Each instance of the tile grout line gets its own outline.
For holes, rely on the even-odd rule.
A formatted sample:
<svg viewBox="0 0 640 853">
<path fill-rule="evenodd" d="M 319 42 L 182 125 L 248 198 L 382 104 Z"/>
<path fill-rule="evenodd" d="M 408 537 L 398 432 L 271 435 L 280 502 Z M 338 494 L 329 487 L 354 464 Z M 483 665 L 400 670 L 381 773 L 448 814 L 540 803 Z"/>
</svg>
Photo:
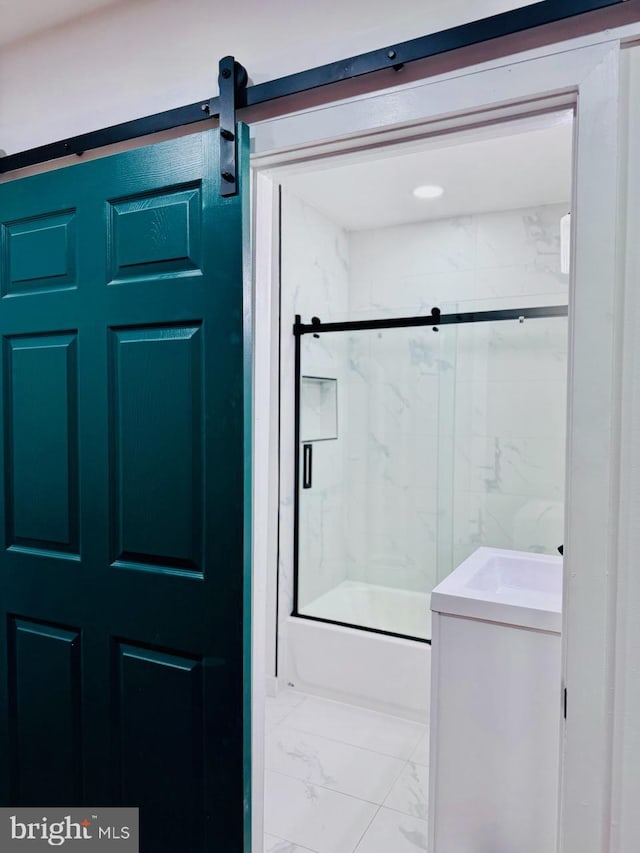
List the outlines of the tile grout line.
<svg viewBox="0 0 640 853">
<path fill-rule="evenodd" d="M 276 723 L 275 723 L 271 729 L 266 728 L 266 705 L 265 708 L 265 742 L 268 734 L 284 722 L 284 721 L 290 714 L 304 703 L 305 699 L 303 698 L 300 702 L 295 705 L 291 706 L 285 713 L 283 717 Z"/>
<path fill-rule="evenodd" d="M 378 803 L 374 801 L 334 788 L 329 787 L 313 781 L 295 776 L 280 770 L 276 770 L 272 768 L 264 768 L 268 771 L 292 780 L 324 790 L 354 799 L 360 802 L 375 806 L 377 809 L 384 808 L 414 819 L 426 821 L 426 818 L 422 818 L 417 815 L 406 812 L 401 809 L 388 805 L 387 800 L 394 786 L 397 783 L 409 764 L 415 762 L 405 761 L 397 776 L 395 777 L 388 790 L 382 803 Z M 424 764 L 418 766 L 426 767 Z"/>
<path fill-rule="evenodd" d="M 360 838 L 353 849 L 352 853 L 356 853 L 362 842 L 366 834 L 367 834 L 379 812 L 383 805 L 379 805 L 369 823 L 363 832 Z"/>
<path fill-rule="evenodd" d="M 428 723 L 424 723 L 408 717 L 404 717 L 387 712 L 372 709 L 363 705 L 356 705 L 340 700 L 304 692 L 289 688 L 289 692 L 303 696 L 303 698 L 294 708 L 300 707 L 305 701 L 309 700 L 328 703 L 341 706 L 350 710 L 354 710 L 368 714 L 386 718 L 391 720 L 422 725 L 429 725 Z M 270 697 L 273 698 L 277 700 L 277 697 Z"/>
<path fill-rule="evenodd" d="M 305 784 L 338 794 L 349 797 L 368 804 L 380 807 L 383 806 L 392 789 L 404 771 L 408 762 L 406 762 L 394 779 L 385 795 L 385 800 L 381 803 L 376 802 L 338 789 L 329 787 L 313 781 L 295 776 L 280 770 L 269 768 L 265 766 L 265 770 Z"/>
<path fill-rule="evenodd" d="M 335 738 L 329 737 L 325 734 L 320 734 L 314 731 L 310 731 L 306 729 L 301 729 L 288 723 L 288 727 L 293 731 L 321 738 L 325 740 L 359 749 L 389 758 L 394 758 L 401 761 L 411 761 L 411 757 L 421 739 L 427 732 L 421 732 L 412 747 L 410 756 L 407 758 L 392 754 L 383 752 Z M 285 720 L 282 720 L 265 734 L 271 735 Z M 430 726 L 423 724 L 417 724 L 428 730 Z M 420 764 L 422 762 L 413 762 Z"/>
<path fill-rule="evenodd" d="M 419 815 L 411 814 L 383 803 L 379 808 L 384 808 L 395 813 L 409 818 L 427 823 L 427 818 L 418 816 Z"/>
<path fill-rule="evenodd" d="M 342 796 L 379 808 L 383 805 L 361 797 L 331 788 L 329 788 L 318 783 L 296 777 L 278 770 L 269 770 L 268 772 L 273 773 L 286 778 L 300 783 L 306 785 L 324 790 Z"/>
<path fill-rule="evenodd" d="M 404 763 L 398 774 L 386 794 L 385 799 L 381 805 L 381 808 L 384 804 L 384 803 L 399 780 L 406 769 L 409 763 L 409 758 Z"/>
<path fill-rule="evenodd" d="M 304 847 L 289 839 L 280 836 L 276 836 L 266 832 L 262 834 L 265 836 L 270 835 L 278 841 L 282 841 L 289 845 L 292 845 L 304 853 L 319 853 L 321 852 L 307 847 Z M 264 839 L 263 841 L 263 847 L 264 845 Z"/>
<path fill-rule="evenodd" d="M 411 762 L 405 762 L 405 765 L 387 793 L 385 799 L 382 803 L 378 803 L 350 794 L 315 783 L 294 777 L 280 771 L 272 770 L 268 771 L 278 775 L 308 785 L 326 790 L 375 807 L 375 811 L 351 853 L 357 853 L 357 850 L 378 814 L 383 808 L 408 818 L 422 822 L 427 824 L 427 819 L 401 810 L 392 806 L 387 805 L 386 800 L 391 790 L 406 767 Z M 319 853 L 309 848 L 303 847 L 297 842 L 280 836 L 282 840 L 299 848 L 306 853 Z"/>
<path fill-rule="evenodd" d="M 383 802 L 380 806 L 380 809 L 385 808 L 389 810 L 403 815 L 404 816 L 413 818 L 419 820 L 426 820 L 426 818 L 421 818 L 415 815 L 412 815 L 397 808 L 388 805 L 387 801 L 393 789 L 402 775 L 410 764 L 417 764 L 417 762 L 414 762 L 409 759 L 405 763 L 400 773 L 387 793 Z M 427 797 L 427 806 L 428 804 L 428 789 L 426 793 Z M 429 768 L 425 765 L 418 764 L 420 766 Z"/>
<path fill-rule="evenodd" d="M 374 821 L 383 808 L 389 811 L 392 811 L 396 814 L 402 815 L 402 817 L 406 817 L 423 822 L 428 827 L 426 818 L 420 818 L 414 815 L 410 815 L 397 809 L 394 809 L 383 804 L 378 807 L 369 824 L 363 833 L 352 853 L 357 853 L 358 850 Z"/>
<path fill-rule="evenodd" d="M 393 775 L 393 779 L 386 792 L 381 804 L 332 788 L 276 770 L 264 766 L 267 771 L 303 784 L 308 785 L 343 796 L 364 804 L 374 806 L 375 811 L 352 851 L 356 853 L 383 807 L 397 814 L 416 820 L 425 820 L 385 804 L 395 786 L 410 764 L 428 768 L 429 765 L 413 760 L 413 756 L 420 742 L 429 732 L 430 724 L 391 715 L 336 700 L 326 699 L 309 694 L 304 694 L 301 701 L 291 706 L 277 723 L 265 733 L 265 742 L 270 737 L 277 737 L 276 733 L 279 728 L 288 730 L 292 732 L 363 751 L 401 762 L 401 768 Z M 373 715 L 389 721 L 413 724 L 421 728 L 410 748 L 409 754 L 406 758 L 345 741 L 312 731 L 301 729 L 290 723 L 289 719 L 293 712 L 305 705 L 308 698 L 329 702 L 345 709 L 348 713 L 351 709 Z M 298 846 L 296 842 L 283 838 L 286 843 Z M 307 853 L 317 853 L 309 848 L 300 848 Z"/>
</svg>

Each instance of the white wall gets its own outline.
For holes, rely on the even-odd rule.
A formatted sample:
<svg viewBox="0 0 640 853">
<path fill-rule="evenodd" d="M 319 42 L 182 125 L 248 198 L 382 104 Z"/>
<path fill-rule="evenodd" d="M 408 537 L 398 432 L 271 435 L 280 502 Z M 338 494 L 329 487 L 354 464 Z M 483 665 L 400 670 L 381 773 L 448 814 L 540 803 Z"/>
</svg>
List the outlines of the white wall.
<svg viewBox="0 0 640 853">
<path fill-rule="evenodd" d="M 0 44 L 0 147 L 9 153 L 209 97 L 217 93 L 217 60 L 230 53 L 245 65 L 255 83 L 527 4 L 533 0 L 399 0 L 390 8 L 387 0 L 325 0 L 315 3 L 301 3 L 294 0 L 249 0 L 241 5 L 201 0 L 128 0 L 10 44 Z M 9 16 L 27 14 L 18 1 L 3 8 L 3 22 Z M 30 6 L 37 26 L 37 3 Z"/>
</svg>

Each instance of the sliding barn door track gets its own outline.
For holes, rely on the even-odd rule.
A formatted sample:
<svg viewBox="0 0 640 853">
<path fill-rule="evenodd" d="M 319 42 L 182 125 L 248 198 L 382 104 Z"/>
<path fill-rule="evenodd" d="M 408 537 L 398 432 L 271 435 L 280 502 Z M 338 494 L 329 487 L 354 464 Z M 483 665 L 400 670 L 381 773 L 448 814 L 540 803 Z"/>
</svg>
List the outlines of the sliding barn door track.
<svg viewBox="0 0 640 853">
<path fill-rule="evenodd" d="M 224 57 L 219 64 L 219 96 L 47 144 L 21 152 L 0 157 L 0 173 L 5 173 L 75 154 L 80 156 L 87 151 L 219 117 L 221 195 L 233 195 L 237 192 L 235 123 L 238 111 L 388 69 L 399 70 L 407 64 L 599 10 L 621 5 L 629 0 L 543 0 L 534 4 L 307 70 L 256 85 L 248 85 L 247 70 L 231 56 Z"/>
</svg>

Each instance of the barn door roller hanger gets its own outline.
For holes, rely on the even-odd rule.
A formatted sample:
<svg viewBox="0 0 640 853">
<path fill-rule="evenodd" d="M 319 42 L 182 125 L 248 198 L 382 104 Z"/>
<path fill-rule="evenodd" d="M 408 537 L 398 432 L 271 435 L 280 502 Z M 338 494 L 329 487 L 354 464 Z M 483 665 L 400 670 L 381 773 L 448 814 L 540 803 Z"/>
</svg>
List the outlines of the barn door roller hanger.
<svg viewBox="0 0 640 853">
<path fill-rule="evenodd" d="M 232 56 L 223 57 L 219 65 L 219 95 L 206 102 L 201 101 L 16 153 L 0 157 L 0 173 L 5 173 L 74 154 L 80 156 L 86 151 L 207 120 L 219 115 L 220 139 L 220 186 L 222 196 L 234 196 L 238 190 L 236 163 L 236 111 L 377 72 L 397 72 L 409 63 L 528 30 L 613 6 L 635 6 L 627 0 L 541 0 L 532 4 L 431 34 L 262 83 L 248 86 L 247 72 Z M 382 80 L 380 88 L 393 83 Z"/>
<path fill-rule="evenodd" d="M 244 104 L 248 76 L 244 67 L 234 60 L 234 56 L 226 56 L 219 62 L 219 98 L 218 102 L 219 118 L 220 149 L 219 156 L 221 184 L 221 196 L 234 196 L 238 189 L 237 178 L 236 110 Z M 212 112 L 212 102 L 210 102 L 208 111 Z"/>
</svg>

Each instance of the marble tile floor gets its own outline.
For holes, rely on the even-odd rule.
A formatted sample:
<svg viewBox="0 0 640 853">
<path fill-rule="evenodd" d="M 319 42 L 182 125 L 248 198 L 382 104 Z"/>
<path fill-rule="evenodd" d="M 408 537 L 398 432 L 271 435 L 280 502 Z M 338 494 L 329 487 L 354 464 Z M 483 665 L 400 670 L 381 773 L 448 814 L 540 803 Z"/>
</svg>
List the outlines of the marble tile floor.
<svg viewBox="0 0 640 853">
<path fill-rule="evenodd" d="M 265 853 L 416 853 L 427 850 L 427 801 L 429 733 L 427 725 L 304 694 L 293 690 L 288 690 L 267 699 L 265 757 Z"/>
</svg>

